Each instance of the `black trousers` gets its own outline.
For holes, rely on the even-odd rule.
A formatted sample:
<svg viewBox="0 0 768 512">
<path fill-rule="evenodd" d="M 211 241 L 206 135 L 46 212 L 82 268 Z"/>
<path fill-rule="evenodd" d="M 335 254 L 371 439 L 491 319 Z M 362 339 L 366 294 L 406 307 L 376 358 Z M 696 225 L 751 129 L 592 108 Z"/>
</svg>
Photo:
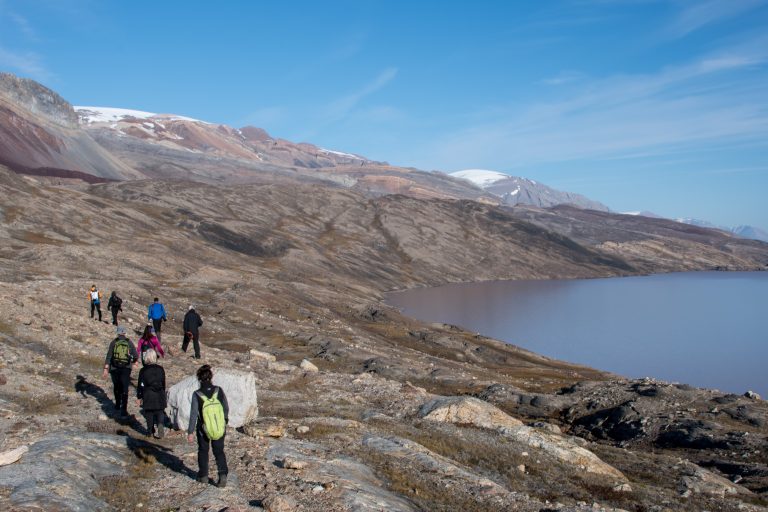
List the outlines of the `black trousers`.
<svg viewBox="0 0 768 512">
<path fill-rule="evenodd" d="M 100 322 L 102 319 L 102 313 L 100 307 L 100 302 L 96 302 L 92 300 L 91 303 L 91 318 L 94 318 L 94 312 L 98 310 L 98 318 Z"/>
<path fill-rule="evenodd" d="M 212 449 L 217 467 L 218 475 L 228 474 L 228 470 L 226 458 L 224 451 L 224 444 L 225 436 L 218 440 L 212 441 L 207 437 L 199 425 L 197 429 L 198 457 L 198 462 L 199 466 L 198 477 L 207 477 L 209 468 L 209 444 Z"/>
<path fill-rule="evenodd" d="M 192 333 L 192 339 L 195 356 L 196 358 L 200 358 L 199 332 L 197 333 Z M 186 352 L 190 341 L 189 333 L 185 333 L 183 342 L 182 347 L 182 351 Z"/>
<path fill-rule="evenodd" d="M 151 435 L 155 433 L 155 427 L 157 427 L 157 436 L 162 437 L 164 433 L 164 425 L 165 415 L 163 409 L 155 410 L 148 410 L 144 409 L 144 415 L 147 421 L 147 425 L 148 435 Z"/>
<path fill-rule="evenodd" d="M 113 308 L 111 309 L 112 319 L 112 325 L 113 325 L 117 326 L 118 324 L 117 316 L 119 311 L 119 308 Z"/>
<path fill-rule="evenodd" d="M 153 328 L 154 328 L 158 340 L 161 340 L 161 329 L 163 321 L 161 317 L 160 319 L 152 319 Z"/>
<path fill-rule="evenodd" d="M 112 380 L 115 399 L 115 407 L 120 410 L 123 414 L 127 414 L 127 409 L 131 370 L 130 366 L 125 368 L 111 368 L 110 373 Z"/>
</svg>

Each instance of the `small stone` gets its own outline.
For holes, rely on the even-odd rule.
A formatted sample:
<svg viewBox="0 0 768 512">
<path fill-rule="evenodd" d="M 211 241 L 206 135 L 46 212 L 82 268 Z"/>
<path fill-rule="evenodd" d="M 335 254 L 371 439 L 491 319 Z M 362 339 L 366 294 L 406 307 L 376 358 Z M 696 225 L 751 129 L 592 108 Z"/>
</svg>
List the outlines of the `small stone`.
<svg viewBox="0 0 768 512">
<path fill-rule="evenodd" d="M 285 469 L 290 469 L 299 470 L 303 469 L 307 467 L 307 463 L 304 461 L 298 460 L 292 457 L 285 457 L 282 461 L 282 467 Z"/>
<path fill-rule="evenodd" d="M 521 456 L 526 457 L 530 456 L 528 455 L 530 454 L 526 451 L 523 451 L 521 454 Z"/>
<path fill-rule="evenodd" d="M 267 497 L 263 502 L 263 505 L 266 512 L 293 512 L 297 509 L 295 500 L 289 496 L 277 495 L 278 494 Z"/>
<path fill-rule="evenodd" d="M 757 393 L 751 390 L 746 391 L 743 396 L 750 399 L 755 400 L 760 400 L 761 396 Z"/>
<path fill-rule="evenodd" d="M 310 428 L 309 427 L 304 425 L 301 425 L 296 428 L 297 433 L 301 434 L 305 434 L 309 432 Z"/>
<path fill-rule="evenodd" d="M 627 483 L 623 483 L 616 485 L 612 489 L 616 492 L 632 492 L 632 490 L 631 486 Z"/>
<path fill-rule="evenodd" d="M 7 379 L 4 375 L 0 375 L 0 385 L 6 385 L 7 383 Z"/>
<path fill-rule="evenodd" d="M 516 468 L 519 472 L 524 473 L 525 473 L 526 469 L 526 466 L 523 464 L 521 464 L 516 467 Z"/>
<path fill-rule="evenodd" d="M 0 466 L 4 466 L 15 462 L 19 460 L 24 454 L 28 452 L 29 448 L 25 445 L 24 445 L 12 450 L 0 453 Z"/>
<path fill-rule="evenodd" d="M 732 478 L 732 482 L 737 484 L 743 480 L 743 477 L 740 475 L 734 475 Z"/>
<path fill-rule="evenodd" d="M 276 357 L 273 355 L 266 352 L 259 351 L 252 348 L 249 352 L 250 360 L 260 360 L 270 362 L 276 361 Z"/>
<path fill-rule="evenodd" d="M 324 491 L 326 489 L 321 485 L 317 485 L 312 488 L 312 492 L 315 494 L 319 493 Z"/>
<path fill-rule="evenodd" d="M 319 371 L 319 368 L 307 359 L 303 359 L 300 364 L 299 367 L 303 370 L 307 372 L 315 373 Z"/>
<path fill-rule="evenodd" d="M 100 414 L 98 417 L 99 420 L 102 421 L 107 421 L 108 419 L 108 417 L 104 414 Z"/>
</svg>

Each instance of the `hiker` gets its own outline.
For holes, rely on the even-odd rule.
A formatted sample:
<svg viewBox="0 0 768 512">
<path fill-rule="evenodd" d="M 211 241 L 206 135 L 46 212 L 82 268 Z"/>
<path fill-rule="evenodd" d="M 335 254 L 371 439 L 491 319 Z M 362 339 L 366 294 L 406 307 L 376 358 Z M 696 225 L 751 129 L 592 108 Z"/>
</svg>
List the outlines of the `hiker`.
<svg viewBox="0 0 768 512">
<path fill-rule="evenodd" d="M 195 359 L 200 359 L 199 331 L 199 327 L 203 325 L 203 322 L 199 314 L 195 311 L 194 306 L 190 305 L 188 311 L 185 315 L 183 323 L 184 337 L 182 347 L 182 351 L 186 352 L 190 341 L 193 341 L 194 355 Z"/>
<path fill-rule="evenodd" d="M 123 418 L 128 416 L 127 410 L 131 368 L 132 364 L 136 365 L 138 358 L 136 350 L 133 344 L 126 336 L 126 329 L 122 326 L 118 326 L 116 331 L 118 336 L 110 343 L 105 360 L 103 374 L 103 378 L 106 379 L 108 371 L 112 378 L 115 401 L 115 410 L 118 411 Z"/>
<path fill-rule="evenodd" d="M 146 365 L 145 354 L 148 350 L 154 350 L 159 357 L 164 357 L 165 354 L 161 344 L 155 334 L 156 334 L 154 329 L 151 325 L 147 325 L 140 339 L 139 338 L 137 349 L 141 359 L 142 365 Z"/>
<path fill-rule="evenodd" d="M 166 312 L 163 304 L 159 302 L 159 298 L 155 297 L 152 304 L 148 308 L 148 321 L 151 321 L 156 332 L 158 339 L 161 339 L 161 332 L 162 322 L 167 320 Z"/>
<path fill-rule="evenodd" d="M 147 436 L 152 436 L 158 439 L 162 439 L 164 435 L 164 425 L 165 419 L 164 410 L 166 406 L 165 373 L 163 367 L 157 364 L 158 353 L 153 349 L 149 347 L 142 356 L 145 365 L 139 372 L 137 388 L 137 403 L 142 407 L 147 423 Z"/>
<path fill-rule="evenodd" d="M 90 289 L 88 294 L 90 302 L 90 315 L 93 320 L 94 316 L 94 312 L 98 311 L 98 320 L 102 322 L 102 313 L 100 307 L 101 293 L 94 284 Z"/>
<path fill-rule="evenodd" d="M 107 305 L 108 310 L 112 313 L 112 325 L 118 326 L 118 322 L 117 318 L 118 312 L 122 311 L 122 299 L 118 296 L 116 291 L 112 291 Z"/>
<path fill-rule="evenodd" d="M 208 484 L 209 448 L 210 443 L 216 463 L 219 477 L 216 485 L 221 488 L 226 486 L 228 470 L 226 458 L 224 451 L 224 439 L 229 410 L 226 396 L 221 388 L 212 384 L 213 374 L 210 365 L 202 365 L 197 372 L 197 378 L 201 387 L 193 393 L 192 397 L 187 439 L 190 443 L 194 440 L 196 435 L 198 446 L 198 460 L 199 468 L 197 481 Z"/>
</svg>

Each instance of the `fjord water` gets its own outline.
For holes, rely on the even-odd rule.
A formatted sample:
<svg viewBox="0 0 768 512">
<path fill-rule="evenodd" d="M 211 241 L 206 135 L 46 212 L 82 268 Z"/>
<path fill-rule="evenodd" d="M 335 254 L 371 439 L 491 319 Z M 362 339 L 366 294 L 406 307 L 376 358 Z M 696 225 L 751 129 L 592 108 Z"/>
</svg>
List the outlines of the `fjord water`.
<svg viewBox="0 0 768 512">
<path fill-rule="evenodd" d="M 737 393 L 753 390 L 765 397 L 768 393 L 768 272 L 691 272 L 635 277 L 580 280 L 537 280 L 472 283 L 411 290 L 389 294 L 387 302 L 410 316 L 425 321 L 455 324 L 490 337 L 506 341 L 547 356 L 581 364 L 631 377 L 650 377 Z"/>
</svg>

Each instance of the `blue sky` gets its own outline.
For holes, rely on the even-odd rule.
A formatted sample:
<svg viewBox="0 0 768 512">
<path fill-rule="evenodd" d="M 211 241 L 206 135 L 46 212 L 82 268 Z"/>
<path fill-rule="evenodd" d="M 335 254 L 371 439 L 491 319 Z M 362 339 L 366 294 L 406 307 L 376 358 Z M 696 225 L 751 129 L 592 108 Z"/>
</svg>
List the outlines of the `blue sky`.
<svg viewBox="0 0 768 512">
<path fill-rule="evenodd" d="M 257 125 L 276 136 L 428 170 L 491 169 L 531 178 L 557 188 L 584 194 L 618 211 L 649 210 L 668 217 L 691 216 L 726 225 L 751 224 L 768 230 L 768 0 L 606 0 L 410 1 L 390 0 L 253 2 L 58 0 L 0 0 L 0 69 L 37 79 L 76 105 L 110 106 L 184 115 L 235 126 Z"/>
</svg>

